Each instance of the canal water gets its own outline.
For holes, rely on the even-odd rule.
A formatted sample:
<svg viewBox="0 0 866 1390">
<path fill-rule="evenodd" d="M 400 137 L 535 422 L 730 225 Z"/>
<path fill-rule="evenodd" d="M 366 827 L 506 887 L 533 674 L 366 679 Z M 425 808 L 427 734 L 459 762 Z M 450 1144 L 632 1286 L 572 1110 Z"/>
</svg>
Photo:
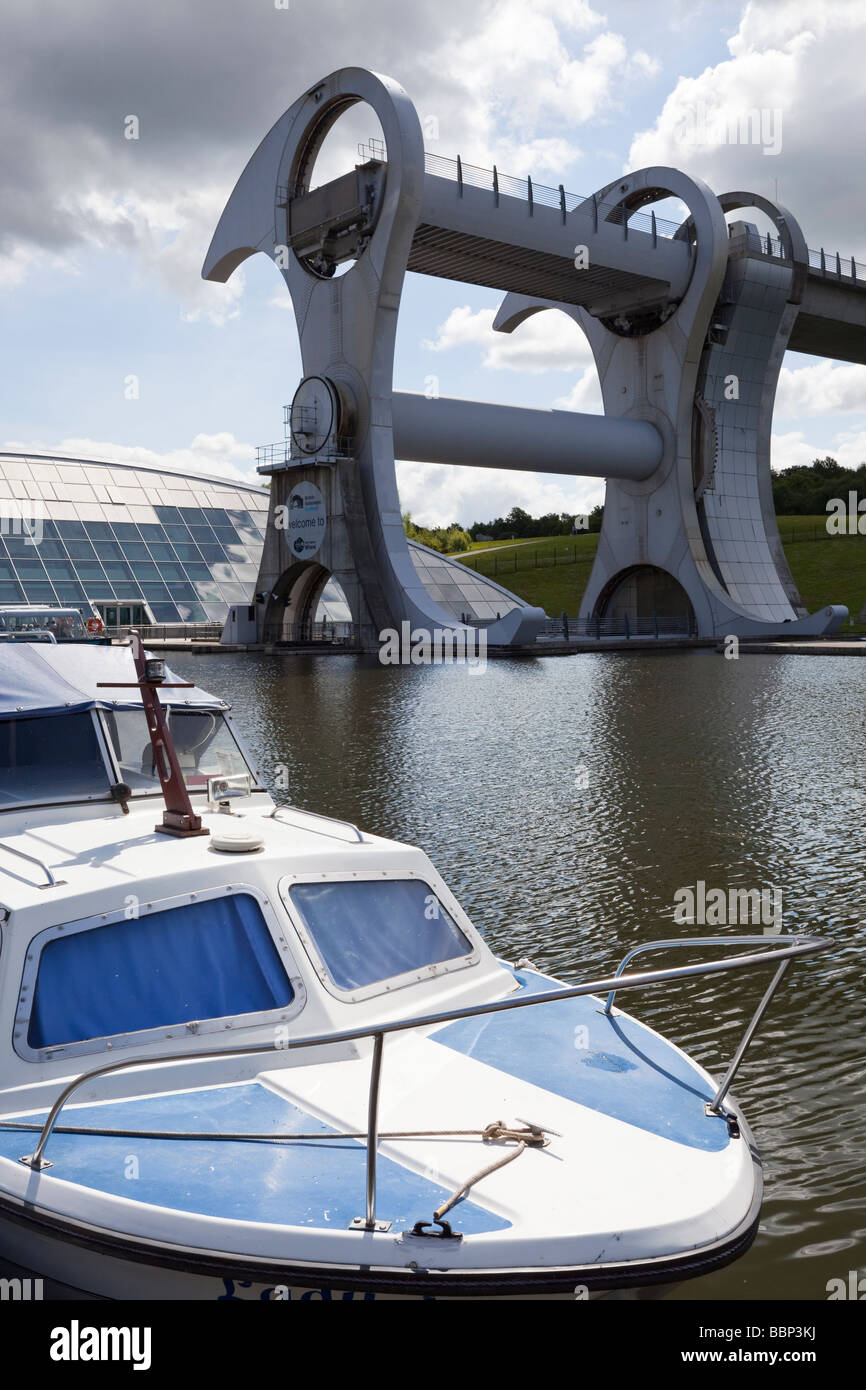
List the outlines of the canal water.
<svg viewBox="0 0 866 1390">
<path fill-rule="evenodd" d="M 864 929 L 861 910 L 866 806 L 862 662 L 809 656 L 747 656 L 730 661 L 708 650 L 492 661 L 484 671 L 455 667 L 382 667 L 374 657 L 172 656 L 173 669 L 227 699 L 278 800 L 356 821 L 365 829 L 422 845 L 493 948 L 512 961 L 524 956 L 570 983 L 610 972 L 634 944 L 670 936 L 713 935 L 736 929 L 675 922 L 675 893 L 687 887 L 765 889 L 781 894 L 783 928 L 831 935 L 835 950 L 792 965 L 734 1087 L 764 1156 L 766 1190 L 760 1234 L 751 1251 L 735 1265 L 686 1285 L 673 1297 L 825 1299 L 829 1281 L 866 1273 L 866 1009 L 863 988 Z M 683 1045 L 715 1074 L 722 1072 L 770 976 L 745 971 L 658 987 L 622 999 L 623 1006 Z M 670 956 L 644 957 L 639 966 L 680 963 Z"/>
</svg>

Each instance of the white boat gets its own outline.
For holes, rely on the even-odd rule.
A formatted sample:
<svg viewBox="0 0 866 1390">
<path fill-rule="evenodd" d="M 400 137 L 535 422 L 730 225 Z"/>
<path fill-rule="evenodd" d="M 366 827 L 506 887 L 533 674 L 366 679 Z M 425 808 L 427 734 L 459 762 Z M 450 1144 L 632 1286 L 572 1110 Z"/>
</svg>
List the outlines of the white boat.
<svg viewBox="0 0 866 1390">
<path fill-rule="evenodd" d="M 0 1259 L 71 1291 L 116 1299 L 573 1298 L 647 1295 L 724 1265 L 746 1252 L 757 1230 L 762 1198 L 761 1160 L 729 1083 L 790 960 L 830 944 L 809 936 L 726 937 L 693 940 L 689 965 L 618 974 L 574 986 L 494 956 L 424 852 L 316 814 L 273 804 L 221 700 L 167 677 L 133 637 L 133 648 L 10 645 L 0 669 Z M 726 1075 L 716 1080 L 678 1047 L 618 1007 L 611 996 L 705 974 L 761 967 L 775 973 Z"/>
<path fill-rule="evenodd" d="M 37 642 L 52 643 L 85 642 L 109 644 L 110 640 L 104 633 L 104 621 L 93 611 L 88 611 L 87 616 L 78 608 L 53 604 L 0 604 L 0 643 L 19 642 Z"/>
</svg>

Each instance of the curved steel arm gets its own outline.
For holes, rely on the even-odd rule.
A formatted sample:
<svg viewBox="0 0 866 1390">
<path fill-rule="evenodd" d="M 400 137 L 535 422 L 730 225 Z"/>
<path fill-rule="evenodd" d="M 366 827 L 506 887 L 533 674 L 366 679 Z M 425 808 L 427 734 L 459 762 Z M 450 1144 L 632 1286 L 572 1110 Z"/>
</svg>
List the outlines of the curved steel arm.
<svg viewBox="0 0 866 1390">
<path fill-rule="evenodd" d="M 784 950 L 776 952 L 776 959 L 782 961 L 754 1013 L 712 1102 L 707 1105 L 707 1114 L 724 1115 L 722 1103 L 729 1090 L 735 1075 L 781 980 L 790 962 L 791 954 Z M 773 941 L 782 946 L 792 938 L 782 936 L 772 939 L 763 936 L 717 937 L 661 940 L 642 944 L 636 947 L 626 955 L 617 970 L 615 978 L 619 979 L 629 962 L 638 954 L 647 950 L 703 946 L 761 944 L 765 945 Z M 609 1016 L 616 991 L 615 987 L 609 991 L 603 1012 Z"/>
</svg>

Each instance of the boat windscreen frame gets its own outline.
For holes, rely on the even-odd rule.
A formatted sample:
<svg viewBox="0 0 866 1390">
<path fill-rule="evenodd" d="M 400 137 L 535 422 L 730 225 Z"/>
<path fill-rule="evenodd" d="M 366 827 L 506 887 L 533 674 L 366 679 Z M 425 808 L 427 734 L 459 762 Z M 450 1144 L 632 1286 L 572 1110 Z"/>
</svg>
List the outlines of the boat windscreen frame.
<svg viewBox="0 0 866 1390">
<path fill-rule="evenodd" d="M 102 1054 L 177 1039 L 187 1039 L 192 1044 L 199 1035 L 232 1032 L 269 1025 L 279 1027 L 298 1015 L 306 1005 L 307 991 L 286 933 L 268 897 L 260 888 L 245 882 L 236 882 L 140 903 L 141 913 L 169 911 L 178 907 L 233 895 L 250 895 L 257 902 L 293 992 L 290 1004 L 275 1009 L 196 1020 L 188 1020 L 168 1025 L 35 1048 L 29 1046 L 28 1035 L 42 949 L 55 939 L 105 927 L 122 920 L 129 920 L 129 904 L 109 912 L 55 924 L 36 933 L 28 944 L 17 998 L 13 1034 L 13 1048 L 23 1060 L 44 1063 L 58 1058 Z"/>
<path fill-rule="evenodd" d="M 217 718 L 221 716 L 246 768 L 251 775 L 250 794 L 263 793 L 268 794 L 268 790 L 244 740 L 240 735 L 227 707 L 221 704 L 210 706 L 189 705 L 184 702 L 161 700 L 167 715 L 174 713 L 210 713 Z M 123 771 L 116 757 L 112 739 L 103 716 L 112 712 L 123 713 L 140 710 L 144 718 L 144 705 L 102 706 L 94 711 L 99 716 L 100 735 L 105 744 L 112 767 L 112 780 L 115 784 L 123 782 Z M 156 785 L 151 788 L 133 788 L 130 800 L 132 804 L 155 798 L 164 800 L 163 786 Z M 207 796 L 207 787 L 187 786 L 189 797 Z"/>
<path fill-rule="evenodd" d="M 105 726 L 99 716 L 102 711 L 96 706 L 82 710 L 58 710 L 47 715 L 29 715 L 27 711 L 22 711 L 20 719 L 57 718 L 89 715 L 96 735 L 97 744 L 106 774 L 106 784 L 104 792 L 72 796 L 69 793 L 0 805 L 0 815 L 38 808 L 63 805 L 110 804 L 114 801 L 110 788 L 120 780 Z"/>
<path fill-rule="evenodd" d="M 430 880 L 434 876 L 399 867 L 394 869 L 286 874 L 277 883 L 278 894 L 316 974 L 323 986 L 332 996 L 345 1003 L 361 1002 L 370 998 L 393 993 L 400 989 L 478 964 L 482 958 L 483 942 L 463 909 L 441 880 L 438 885 Z M 449 960 L 434 963 L 376 981 L 362 986 L 343 988 L 335 983 L 327 966 L 291 897 L 291 888 L 299 884 L 374 882 L 385 880 L 416 881 L 426 886 L 442 905 L 471 946 L 471 951 Z"/>
</svg>

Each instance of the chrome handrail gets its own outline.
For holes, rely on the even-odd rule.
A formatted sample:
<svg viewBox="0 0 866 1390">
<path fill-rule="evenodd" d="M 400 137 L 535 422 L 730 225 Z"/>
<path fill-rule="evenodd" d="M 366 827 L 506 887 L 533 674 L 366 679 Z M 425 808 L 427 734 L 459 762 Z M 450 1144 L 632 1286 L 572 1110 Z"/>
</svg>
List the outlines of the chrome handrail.
<svg viewBox="0 0 866 1390">
<path fill-rule="evenodd" d="M 0 840 L 0 849 L 34 864 L 44 872 L 48 881 L 45 885 L 37 885 L 42 888 L 58 886 L 65 881 L 56 879 L 50 867 L 38 858 L 13 847 L 4 841 Z"/>
<path fill-rule="evenodd" d="M 617 968 L 614 978 L 618 978 L 633 958 L 639 954 L 650 950 L 722 945 L 766 944 L 773 940 L 787 941 L 792 938 L 779 936 L 774 938 L 764 935 L 757 935 L 722 937 L 681 938 L 658 940 L 640 944 L 628 952 Z M 617 987 L 610 990 L 605 1003 L 604 1012 L 608 1015 L 612 1007 Z"/>
<path fill-rule="evenodd" d="M 366 1218 L 353 1228 L 376 1231 L 375 1201 L 379 1087 L 384 1039 L 390 1033 L 437 1026 L 448 1022 L 606 992 L 642 988 L 649 985 L 737 969 L 748 969 L 783 960 L 782 971 L 790 960 L 830 949 L 834 942 L 817 936 L 775 937 L 773 949 L 754 954 L 641 973 L 630 976 L 621 974 L 520 998 L 509 997 L 481 1005 L 472 1005 L 374 1025 L 297 1039 L 287 1045 L 296 1049 L 373 1039 L 368 1111 L 366 1190 Z M 63 1088 L 48 1113 L 33 1153 L 21 1157 L 19 1161 L 37 1171 L 53 1165 L 42 1155 L 60 1112 L 70 1096 L 84 1084 L 101 1076 L 136 1067 L 264 1054 L 287 1049 L 282 1041 L 197 1052 L 179 1052 L 120 1060 L 82 1074 Z M 780 970 L 749 1024 L 720 1091 L 723 1095 L 732 1073 L 740 1063 L 780 977 Z M 725 938 L 714 938 L 714 943 L 725 942 Z"/>
<path fill-rule="evenodd" d="M 707 1113 L 722 1115 L 721 1105 L 730 1088 L 734 1077 L 765 1012 L 790 962 L 790 958 L 786 958 L 780 966 L 754 1013 L 712 1102 L 707 1104 Z M 657 949 L 684 948 L 699 946 L 765 944 L 769 938 L 765 935 L 716 938 L 711 937 L 666 939 L 641 944 L 634 948 L 624 957 L 615 974 L 615 979 L 620 978 L 628 963 L 636 956 L 645 951 Z M 609 992 L 603 1011 L 609 1017 L 616 992 L 615 987 Z M 779 936 L 778 940 L 788 940 Z"/>
<path fill-rule="evenodd" d="M 332 824 L 341 826 L 354 832 L 359 843 L 366 843 L 363 834 L 357 825 L 344 819 L 329 816 L 290 805 L 279 805 L 270 813 L 270 817 L 279 820 L 278 811 L 282 810 L 291 811 L 303 817 L 312 817 Z"/>
</svg>

